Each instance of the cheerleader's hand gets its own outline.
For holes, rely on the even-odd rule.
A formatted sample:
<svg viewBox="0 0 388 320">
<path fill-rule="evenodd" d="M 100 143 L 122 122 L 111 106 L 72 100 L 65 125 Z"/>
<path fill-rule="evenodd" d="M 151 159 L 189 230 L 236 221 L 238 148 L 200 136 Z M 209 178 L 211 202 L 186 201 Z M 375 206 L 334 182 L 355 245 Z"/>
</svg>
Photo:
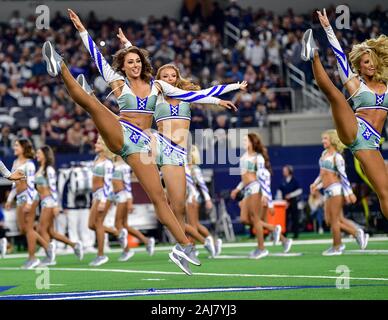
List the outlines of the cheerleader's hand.
<svg viewBox="0 0 388 320">
<path fill-rule="evenodd" d="M 237 111 L 237 107 L 230 101 L 222 100 L 220 100 L 218 104 L 219 105 L 225 108 L 235 111 Z"/>
<path fill-rule="evenodd" d="M 357 198 L 354 194 L 350 194 L 350 195 L 345 197 L 345 200 L 346 204 L 352 204 L 356 203 L 357 199 Z"/>
<path fill-rule="evenodd" d="M 31 204 L 26 204 L 23 209 L 24 214 L 25 213 L 29 213 L 31 210 L 31 206 L 32 208 Z"/>
<path fill-rule="evenodd" d="M 262 206 L 264 207 L 268 207 L 268 198 L 264 196 L 262 198 Z"/>
<path fill-rule="evenodd" d="M 239 191 L 238 189 L 235 189 L 231 191 L 230 196 L 232 200 L 235 200 Z"/>
<path fill-rule="evenodd" d="M 55 207 L 53 211 L 55 217 L 57 217 L 59 215 L 60 211 L 59 207 Z"/>
<path fill-rule="evenodd" d="M 4 207 L 6 210 L 10 210 L 11 208 L 11 202 L 6 202 Z"/>
<path fill-rule="evenodd" d="M 213 207 L 213 204 L 211 200 L 207 200 L 205 203 L 205 208 L 210 211 Z"/>
<path fill-rule="evenodd" d="M 134 210 L 133 204 L 132 200 L 131 200 L 127 202 L 127 209 L 128 213 L 132 213 Z"/>
<path fill-rule="evenodd" d="M 22 179 L 26 179 L 26 177 L 25 175 L 22 171 L 18 170 L 14 171 L 16 172 L 11 173 L 11 174 L 8 178 L 8 180 L 15 181 L 21 180 Z"/>
<path fill-rule="evenodd" d="M 97 208 L 98 212 L 100 212 L 100 213 L 104 211 L 105 210 L 106 202 L 102 202 L 100 201 Z"/>
<path fill-rule="evenodd" d="M 124 34 L 121 28 L 119 28 L 119 34 L 118 32 L 117 36 L 119 39 L 122 45 L 124 45 L 129 42 L 129 41 Z"/>
<path fill-rule="evenodd" d="M 329 20 L 327 16 L 326 10 L 324 7 L 323 11 L 323 15 L 319 10 L 317 11 L 318 17 L 322 27 L 325 28 L 330 26 L 330 24 Z"/>
<path fill-rule="evenodd" d="M 248 83 L 248 82 L 244 80 L 244 81 L 241 82 L 240 86 L 240 90 L 247 91 Z"/>
<path fill-rule="evenodd" d="M 86 31 L 86 28 L 85 28 L 77 14 L 72 10 L 70 9 L 68 9 L 69 16 L 75 27 L 79 32 L 82 32 Z"/>
</svg>

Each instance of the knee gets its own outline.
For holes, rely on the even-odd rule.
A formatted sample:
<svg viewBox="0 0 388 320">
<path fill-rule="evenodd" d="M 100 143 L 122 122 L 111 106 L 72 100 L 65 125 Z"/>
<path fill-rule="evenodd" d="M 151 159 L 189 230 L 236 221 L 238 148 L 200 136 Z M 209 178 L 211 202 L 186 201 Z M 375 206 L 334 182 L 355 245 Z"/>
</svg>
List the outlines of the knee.
<svg viewBox="0 0 388 320">
<path fill-rule="evenodd" d="M 149 195 L 151 201 L 153 205 L 157 206 L 162 205 L 168 205 L 167 200 L 167 199 L 164 193 L 157 193 Z"/>
<path fill-rule="evenodd" d="M 95 231 L 96 229 L 96 227 L 94 222 L 89 222 L 88 225 L 89 229 Z"/>
<path fill-rule="evenodd" d="M 249 225 L 250 223 L 250 219 L 247 217 L 240 217 L 240 222 L 245 225 Z"/>
<path fill-rule="evenodd" d="M 175 214 L 181 215 L 185 215 L 185 203 L 184 201 L 180 201 L 178 202 L 173 202 L 172 204 L 172 208 Z"/>
</svg>

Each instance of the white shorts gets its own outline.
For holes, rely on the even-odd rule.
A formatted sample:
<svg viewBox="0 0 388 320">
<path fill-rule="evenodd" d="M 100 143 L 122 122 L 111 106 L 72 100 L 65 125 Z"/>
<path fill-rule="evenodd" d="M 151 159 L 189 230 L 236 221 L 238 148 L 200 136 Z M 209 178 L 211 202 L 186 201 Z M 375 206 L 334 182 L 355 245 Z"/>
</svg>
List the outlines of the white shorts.
<svg viewBox="0 0 388 320">
<path fill-rule="evenodd" d="M 244 197 L 243 197 L 244 199 L 254 194 L 259 193 L 260 193 L 260 184 L 258 181 L 254 181 L 248 184 L 248 185 L 244 187 L 243 191 Z"/>
<path fill-rule="evenodd" d="M 325 201 L 330 198 L 336 196 L 343 196 L 343 189 L 341 184 L 339 183 L 334 183 L 324 189 L 324 199 Z"/>
<path fill-rule="evenodd" d="M 94 192 L 93 193 L 93 200 L 98 200 L 100 201 L 104 196 L 104 192 L 103 188 L 101 188 L 99 189 Z M 114 193 L 109 194 L 106 198 L 107 198 L 107 201 L 113 201 L 114 199 Z"/>
<path fill-rule="evenodd" d="M 125 190 L 118 191 L 120 192 L 115 193 L 115 202 L 116 204 L 121 203 L 125 203 L 130 199 L 132 199 L 132 193 Z"/>
<path fill-rule="evenodd" d="M 56 200 L 55 201 L 51 195 L 49 196 L 47 196 L 41 200 L 41 207 L 44 208 L 54 208 L 58 206 L 58 202 Z"/>
</svg>

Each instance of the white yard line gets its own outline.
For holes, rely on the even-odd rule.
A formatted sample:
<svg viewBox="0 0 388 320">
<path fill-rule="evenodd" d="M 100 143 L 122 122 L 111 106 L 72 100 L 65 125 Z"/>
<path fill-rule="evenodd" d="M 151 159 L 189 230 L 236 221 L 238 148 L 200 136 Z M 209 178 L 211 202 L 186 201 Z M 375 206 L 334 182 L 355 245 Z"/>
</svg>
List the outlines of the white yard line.
<svg viewBox="0 0 388 320">
<path fill-rule="evenodd" d="M 246 277 L 253 278 L 293 278 L 316 279 L 337 279 L 338 276 L 310 275 L 301 275 L 279 274 L 240 274 L 220 273 L 216 273 L 194 272 L 193 275 L 196 276 L 226 277 L 238 277 L 242 278 Z M 186 275 L 181 272 L 158 271 L 156 270 L 136 270 L 114 269 L 103 269 L 81 268 L 50 268 L 50 270 L 55 271 L 80 272 L 90 272 L 121 273 L 144 274 L 150 274 L 157 275 L 155 274 L 168 275 L 177 275 L 187 277 Z M 355 280 L 378 281 L 388 281 L 388 278 L 378 278 L 356 277 L 349 277 L 348 280 Z M 17 270 L 27 272 L 36 270 L 23 270 L 19 268 L 5 267 L 0 269 L 0 271 L 15 271 Z"/>
<path fill-rule="evenodd" d="M 320 239 L 318 240 L 294 240 L 293 245 L 306 245 L 327 244 L 331 244 L 333 239 Z M 224 243 L 222 248 L 238 248 L 253 247 L 257 246 L 257 242 L 242 242 L 240 243 Z M 387 248 L 388 246 L 388 237 L 373 237 L 369 239 L 369 242 L 387 242 Z M 25 258 L 29 256 L 24 253 L 22 254 L 11 254 L 6 256 L 5 259 Z M 155 247 L 155 251 L 170 251 L 173 245 L 165 246 L 161 246 Z M 118 253 L 122 252 L 122 249 L 111 249 L 105 253 Z M 350 238 L 346 238 L 341 241 L 347 243 L 352 243 L 356 241 Z M 268 241 L 264 243 L 266 247 L 273 247 L 273 241 Z M 145 248 L 143 247 L 141 248 L 132 248 L 136 252 L 145 252 Z M 71 252 L 67 253 L 57 253 L 57 256 L 66 255 L 75 255 Z M 196 247 L 203 250 L 203 245 L 197 245 Z M 44 256 L 39 254 L 36 256 Z"/>
</svg>

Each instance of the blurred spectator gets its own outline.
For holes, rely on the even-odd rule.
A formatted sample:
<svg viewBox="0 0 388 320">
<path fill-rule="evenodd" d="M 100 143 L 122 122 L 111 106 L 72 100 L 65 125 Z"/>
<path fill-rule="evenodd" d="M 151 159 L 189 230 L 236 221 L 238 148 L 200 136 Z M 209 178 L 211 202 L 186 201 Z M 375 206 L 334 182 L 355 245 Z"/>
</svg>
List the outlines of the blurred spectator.
<svg viewBox="0 0 388 320">
<path fill-rule="evenodd" d="M 181 19 L 169 17 L 158 18 L 151 16 L 143 21 L 130 21 L 124 24 L 111 18 L 101 19 L 92 12 L 82 20 L 97 43 L 103 40 L 108 44 L 100 49 L 110 63 L 111 57 L 121 46 L 118 39 L 112 36 L 120 25 L 132 43 L 148 50 L 155 70 L 164 63 L 173 62 L 181 71 L 183 77 L 189 78 L 204 88 L 217 84 L 247 80 L 249 84 L 250 101 L 241 99 L 237 102 L 242 109 L 238 112 L 236 126 L 265 126 L 267 113 L 291 111 L 291 98 L 289 93 L 274 91 L 270 89 L 286 87 L 283 75 L 286 63 L 292 63 L 304 71 L 308 82 L 312 80 L 311 65 L 300 60 L 301 41 L 302 33 L 307 27 L 320 28 L 316 17 L 309 14 L 297 15 L 290 9 L 279 15 L 261 8 L 242 8 L 237 0 L 228 0 L 224 9 L 215 1 L 184 0 Z M 22 17 L 16 10 L 0 28 L 0 111 L 2 122 L 11 124 L 11 132 L 27 135 L 38 135 L 63 147 L 67 137 L 67 130 L 73 126 L 73 122 L 79 122 L 89 136 L 88 145 L 93 146 L 95 127 L 87 120 L 90 116 L 75 105 L 60 80 L 47 75 L 41 52 L 42 40 L 53 39 L 61 53 L 69 62 L 70 69 L 74 76 L 84 73 L 92 85 L 97 98 L 113 112 L 118 113 L 117 102 L 113 95 L 107 98 L 110 89 L 99 73 L 97 67 L 92 61 L 69 20 L 59 12 L 53 14 L 50 31 L 35 29 L 35 16 Z M 369 37 L 374 37 L 388 32 L 386 13 L 379 5 L 368 15 L 352 11 L 351 31 L 339 30 L 336 34 L 345 51 L 349 51 L 350 46 Z M 337 70 L 336 61 L 323 32 L 315 32 L 316 39 L 323 53 L 322 60 L 325 69 L 338 88 L 343 88 Z M 192 129 L 209 127 L 208 112 L 194 106 Z M 242 33 L 237 42 L 223 34 L 225 22 L 233 23 Z M 210 124 L 215 128 L 230 127 L 229 119 L 217 114 Z M 337 17 L 333 6 L 326 10 L 332 22 Z M 32 118 L 42 124 L 41 132 L 30 124 Z M 232 93 L 227 99 L 239 100 Z M 16 120 L 10 121 L 9 114 Z"/>
<path fill-rule="evenodd" d="M 256 111 L 254 107 L 253 102 L 249 100 L 247 100 L 242 102 L 239 106 L 238 113 L 238 127 L 253 127 L 257 126 L 256 117 Z"/>
<path fill-rule="evenodd" d="M 283 167 L 283 181 L 276 194 L 276 199 L 281 200 L 287 200 L 287 207 L 286 211 L 287 219 L 287 230 L 292 230 L 294 239 L 298 239 L 300 229 L 299 222 L 299 213 L 298 203 L 301 198 L 303 191 L 299 183 L 294 176 L 294 170 L 292 166 L 288 165 Z"/>
<path fill-rule="evenodd" d="M 192 122 L 191 120 L 190 130 L 195 131 L 193 130 L 200 129 L 204 129 L 209 127 L 209 124 L 203 108 L 195 104 L 194 103 L 191 107 L 191 114 Z"/>
<path fill-rule="evenodd" d="M 230 123 L 229 119 L 228 114 L 223 112 L 224 113 L 220 113 L 216 114 L 214 118 L 213 117 L 213 122 L 212 126 L 213 130 L 222 129 L 226 130 L 230 128 Z"/>
<path fill-rule="evenodd" d="M 1 128 L 0 145 L 0 155 L 3 156 L 8 156 L 12 154 L 12 148 L 13 138 L 14 138 L 11 134 L 11 130 L 10 126 L 6 125 L 5 125 Z"/>
<path fill-rule="evenodd" d="M 82 122 L 76 121 L 72 125 L 67 132 L 66 139 L 67 144 L 74 150 L 72 151 L 77 151 L 79 152 L 81 148 L 87 140 L 87 138 L 83 135 L 84 133 L 81 123 Z"/>
</svg>

